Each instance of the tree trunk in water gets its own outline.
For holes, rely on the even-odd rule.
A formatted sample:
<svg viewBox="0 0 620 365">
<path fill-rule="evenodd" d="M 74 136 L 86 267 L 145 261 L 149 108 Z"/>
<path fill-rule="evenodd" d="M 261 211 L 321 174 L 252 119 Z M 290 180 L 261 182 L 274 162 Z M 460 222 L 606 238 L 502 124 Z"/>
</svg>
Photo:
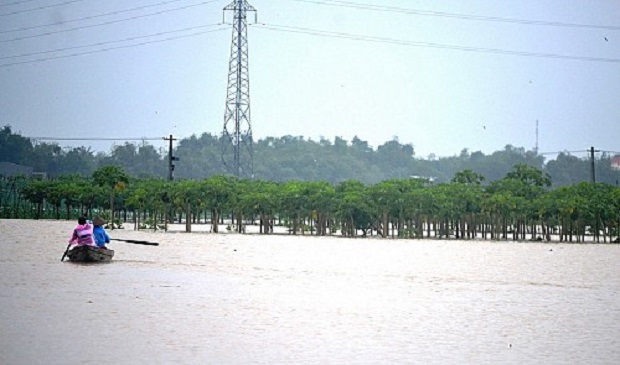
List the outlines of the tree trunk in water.
<svg viewBox="0 0 620 365">
<path fill-rule="evenodd" d="M 212 217 L 211 221 L 212 225 L 212 232 L 214 233 L 218 233 L 219 229 L 219 224 L 218 226 L 219 220 L 219 218 L 217 209 L 213 209 L 212 212 Z"/>
<path fill-rule="evenodd" d="M 109 200 L 110 202 L 110 221 L 112 231 L 115 227 L 114 226 L 114 194 L 113 190 L 110 194 Z"/>
<path fill-rule="evenodd" d="M 431 236 L 431 222 L 429 218 L 427 216 L 426 220 L 427 230 L 427 238 L 430 238 Z"/>
<path fill-rule="evenodd" d="M 350 228 L 349 226 L 350 231 L 350 235 L 352 236 L 356 236 L 356 227 L 355 227 L 353 218 L 351 215 L 350 220 Z"/>
<path fill-rule="evenodd" d="M 265 234 L 269 234 L 273 233 L 273 223 L 272 225 L 273 220 L 272 216 L 269 214 L 264 214 L 261 219 L 261 223 L 263 227 L 263 233 Z"/>
<path fill-rule="evenodd" d="M 191 203 L 187 202 L 186 205 L 186 220 L 185 224 L 186 228 L 186 232 L 191 232 L 191 228 L 192 220 L 191 222 L 192 214 Z"/>
<path fill-rule="evenodd" d="M 382 216 L 382 229 L 381 234 L 383 238 L 388 238 L 389 234 L 389 218 L 388 213 L 387 211 L 383 211 Z"/>
<path fill-rule="evenodd" d="M 237 233 L 243 233 L 244 229 L 243 224 L 243 213 L 238 213 L 236 214 L 237 218 Z"/>
<path fill-rule="evenodd" d="M 164 207 L 163 217 L 164 221 L 164 231 L 167 232 L 168 230 L 168 220 L 169 208 L 168 204 L 165 204 Z"/>
<path fill-rule="evenodd" d="M 293 222 L 292 231 L 293 235 L 297 235 L 298 231 L 298 227 L 299 223 L 297 217 L 298 216 L 296 212 L 295 215 L 292 220 L 293 220 L 292 224 Z"/>
</svg>

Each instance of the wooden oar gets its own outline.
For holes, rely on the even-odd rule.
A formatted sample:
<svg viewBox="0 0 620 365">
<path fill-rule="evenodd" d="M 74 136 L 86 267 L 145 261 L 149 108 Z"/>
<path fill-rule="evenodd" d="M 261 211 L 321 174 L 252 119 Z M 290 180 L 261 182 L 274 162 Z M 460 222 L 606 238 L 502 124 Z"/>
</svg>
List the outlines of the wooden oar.
<svg viewBox="0 0 620 365">
<path fill-rule="evenodd" d="M 70 247 L 71 246 L 71 242 L 67 247 L 61 259 L 61 261 L 64 261 L 64 259 L 67 255 Z"/>
<path fill-rule="evenodd" d="M 138 240 L 134 240 L 120 239 L 110 238 L 111 241 L 119 241 L 136 244 L 147 245 L 157 246 L 160 244 L 156 242 L 142 241 Z"/>
</svg>

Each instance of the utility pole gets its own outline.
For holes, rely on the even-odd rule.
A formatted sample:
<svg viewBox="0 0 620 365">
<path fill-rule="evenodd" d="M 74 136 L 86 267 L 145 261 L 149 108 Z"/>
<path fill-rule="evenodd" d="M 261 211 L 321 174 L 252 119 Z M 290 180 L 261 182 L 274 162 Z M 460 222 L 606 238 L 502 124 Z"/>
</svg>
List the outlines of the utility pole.
<svg viewBox="0 0 620 365">
<path fill-rule="evenodd" d="M 228 80 L 226 104 L 222 137 L 222 162 L 227 171 L 238 177 L 253 177 L 253 141 L 250 117 L 249 78 L 248 57 L 247 20 L 247 12 L 254 12 L 256 20 L 256 9 L 245 0 L 233 0 L 223 11 L 233 11 L 234 16 Z"/>
<path fill-rule="evenodd" d="M 539 144 L 538 145 L 539 139 L 539 122 L 540 121 L 536 120 L 536 132 L 535 149 L 535 153 L 538 154 L 538 150 Z"/>
<path fill-rule="evenodd" d="M 595 150 L 594 147 L 591 147 L 590 151 L 591 167 L 591 183 L 595 183 L 596 182 L 595 175 L 595 161 L 594 154 L 595 152 L 599 152 L 599 150 Z"/>
<path fill-rule="evenodd" d="M 164 140 L 169 141 L 168 162 L 168 180 L 171 181 L 173 180 L 173 173 L 175 166 L 173 162 L 175 161 L 179 161 L 178 157 L 172 155 L 173 147 L 173 143 L 176 139 L 171 134 L 168 138 L 164 137 L 163 138 Z"/>
</svg>

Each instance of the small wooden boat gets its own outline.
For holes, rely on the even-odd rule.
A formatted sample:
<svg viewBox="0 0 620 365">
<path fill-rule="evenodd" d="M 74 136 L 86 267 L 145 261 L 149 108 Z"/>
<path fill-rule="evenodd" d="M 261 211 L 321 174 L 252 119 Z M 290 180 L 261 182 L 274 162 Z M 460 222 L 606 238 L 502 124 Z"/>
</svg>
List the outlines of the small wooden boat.
<svg viewBox="0 0 620 365">
<path fill-rule="evenodd" d="M 109 262 L 114 255 L 114 251 L 110 249 L 106 249 L 92 246 L 76 246 L 67 252 L 67 256 L 71 261 L 76 262 Z"/>
</svg>

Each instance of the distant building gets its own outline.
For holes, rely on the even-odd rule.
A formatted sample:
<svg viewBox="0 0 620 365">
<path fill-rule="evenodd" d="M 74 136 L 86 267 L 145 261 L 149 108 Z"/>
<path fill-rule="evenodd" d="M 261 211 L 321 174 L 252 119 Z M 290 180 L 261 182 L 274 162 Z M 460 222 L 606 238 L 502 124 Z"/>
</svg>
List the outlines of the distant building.
<svg viewBox="0 0 620 365">
<path fill-rule="evenodd" d="M 431 183 L 435 182 L 436 177 L 429 177 L 425 176 L 411 175 L 410 178 L 415 179 L 419 179 L 426 180 Z"/>
<path fill-rule="evenodd" d="M 620 171 L 620 155 L 617 155 L 613 157 L 611 161 L 611 168 L 614 170 Z"/>
<path fill-rule="evenodd" d="M 0 162 L 0 177 L 10 177 L 22 175 L 28 176 L 32 176 L 34 172 L 34 167 L 24 166 L 20 165 L 9 162 Z"/>
</svg>

